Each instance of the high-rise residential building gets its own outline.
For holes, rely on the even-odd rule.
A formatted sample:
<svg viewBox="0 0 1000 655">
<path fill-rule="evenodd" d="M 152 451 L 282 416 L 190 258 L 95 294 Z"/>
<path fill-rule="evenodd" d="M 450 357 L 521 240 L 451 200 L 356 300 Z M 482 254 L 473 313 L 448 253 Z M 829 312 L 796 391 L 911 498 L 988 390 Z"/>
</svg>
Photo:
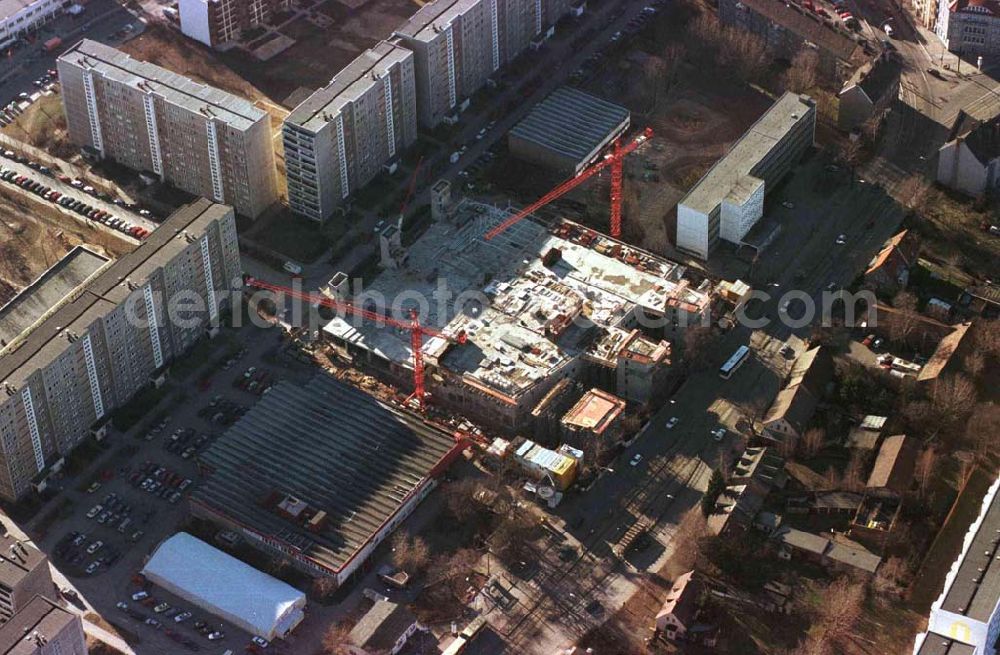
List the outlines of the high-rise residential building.
<svg viewBox="0 0 1000 655">
<path fill-rule="evenodd" d="M 47 557 L 35 547 L 8 535 L 0 536 L 0 623 L 7 622 L 17 613 L 25 609 L 34 598 L 41 596 L 51 599 L 58 599 Z"/>
<path fill-rule="evenodd" d="M 155 65 L 135 60 L 116 49 L 85 39 L 58 58 L 58 68 L 70 139 L 92 155 L 117 162 L 138 171 L 148 171 L 178 188 L 234 207 L 238 213 L 254 219 L 277 200 L 278 194 L 269 115 L 246 100 L 220 90 L 199 84 Z"/>
<path fill-rule="evenodd" d="M 356 190 L 370 181 L 385 166 L 395 161 L 417 138 L 417 105 L 413 54 L 410 50 L 388 42 L 382 42 L 363 53 L 337 74 L 327 86 L 315 92 L 288 115 L 283 126 L 283 136 L 289 204 L 295 213 L 313 220 L 323 221 Z"/>
<path fill-rule="evenodd" d="M 237 40 L 243 31 L 268 23 L 277 12 L 288 9 L 289 0 L 180 0 L 178 7 L 181 30 L 185 35 L 213 48 L 225 45 Z"/>
<path fill-rule="evenodd" d="M 532 39 L 544 31 L 548 17 L 544 0 L 436 0 L 425 5 L 395 32 L 401 43 L 414 52 L 415 59 L 419 121 L 423 127 L 432 128 L 445 120 L 449 120 L 467 106 L 468 98 L 481 88 L 493 74 L 528 48 Z"/>
<path fill-rule="evenodd" d="M 86 640 L 80 616 L 69 611 L 47 598 L 36 596 L 7 622 L 0 627 L 0 655 L 87 655 L 88 651 Z"/>
<path fill-rule="evenodd" d="M 792 168 L 798 160 L 814 143 L 816 118 L 815 103 L 810 97 L 787 92 L 773 104 L 679 202 L 677 208 L 677 247 L 705 260 L 721 240 L 739 244 L 762 216 L 764 197 Z"/>
<path fill-rule="evenodd" d="M 17 501 L 33 488 L 42 490 L 49 475 L 61 468 L 64 456 L 89 434 L 101 435 L 112 410 L 129 400 L 137 391 L 159 378 L 166 366 L 212 328 L 232 290 L 240 284 L 241 269 L 233 209 L 201 199 L 177 211 L 155 230 L 137 249 L 97 271 L 67 293 L 44 304 L 11 300 L 39 312 L 0 352 L 0 498 Z M 39 292 L 33 285 L 25 293 Z"/>
</svg>

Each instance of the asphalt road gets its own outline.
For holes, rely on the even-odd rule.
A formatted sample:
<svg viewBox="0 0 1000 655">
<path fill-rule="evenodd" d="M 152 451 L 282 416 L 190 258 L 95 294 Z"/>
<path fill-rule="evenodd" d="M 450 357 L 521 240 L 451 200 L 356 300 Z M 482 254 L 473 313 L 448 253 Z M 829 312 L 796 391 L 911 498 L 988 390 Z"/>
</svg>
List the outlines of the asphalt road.
<svg viewBox="0 0 1000 655">
<path fill-rule="evenodd" d="M 0 105 L 5 104 L 23 92 L 31 93 L 36 90 L 32 83 L 50 69 L 55 68 L 55 61 L 60 53 L 82 38 L 90 38 L 114 46 L 120 45 L 123 41 L 112 36 L 128 24 L 134 24 L 134 30 L 127 38 L 131 38 L 142 31 L 144 24 L 114 0 L 90 0 L 84 13 L 78 17 L 63 15 L 41 26 L 35 34 L 35 41 L 15 50 L 12 57 L 5 58 L 0 77 Z M 45 52 L 43 43 L 56 35 L 64 41 L 62 47 L 53 52 Z"/>
</svg>

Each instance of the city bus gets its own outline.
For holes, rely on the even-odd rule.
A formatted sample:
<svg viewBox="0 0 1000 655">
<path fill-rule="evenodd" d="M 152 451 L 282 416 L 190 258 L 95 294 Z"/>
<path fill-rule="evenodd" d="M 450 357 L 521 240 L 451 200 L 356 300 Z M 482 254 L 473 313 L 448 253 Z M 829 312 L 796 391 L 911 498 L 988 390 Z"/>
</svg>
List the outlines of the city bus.
<svg viewBox="0 0 1000 655">
<path fill-rule="evenodd" d="M 723 379 L 729 379 L 733 373 L 745 362 L 749 355 L 750 351 L 748 346 L 744 345 L 739 347 L 736 351 L 723 365 L 718 372 Z"/>
</svg>

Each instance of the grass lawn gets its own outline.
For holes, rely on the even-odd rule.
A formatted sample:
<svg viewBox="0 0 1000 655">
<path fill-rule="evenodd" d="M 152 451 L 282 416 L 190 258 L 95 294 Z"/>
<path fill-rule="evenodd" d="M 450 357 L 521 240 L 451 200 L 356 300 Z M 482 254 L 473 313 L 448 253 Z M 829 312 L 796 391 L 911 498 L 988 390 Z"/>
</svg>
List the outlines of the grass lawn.
<svg viewBox="0 0 1000 655">
<path fill-rule="evenodd" d="M 917 209 L 917 216 L 908 220 L 909 225 L 921 236 L 921 256 L 940 278 L 961 285 L 970 278 L 980 279 L 989 278 L 994 279 L 1000 276 L 1000 238 L 989 234 L 982 229 L 983 222 L 996 223 L 995 208 L 932 186 Z"/>
</svg>

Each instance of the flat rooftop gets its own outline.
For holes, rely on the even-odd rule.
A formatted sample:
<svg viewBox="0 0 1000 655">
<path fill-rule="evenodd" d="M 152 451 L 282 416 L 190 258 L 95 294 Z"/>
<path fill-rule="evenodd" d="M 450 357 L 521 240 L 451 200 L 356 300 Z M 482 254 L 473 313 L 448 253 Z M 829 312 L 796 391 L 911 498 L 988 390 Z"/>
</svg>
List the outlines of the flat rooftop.
<svg viewBox="0 0 1000 655">
<path fill-rule="evenodd" d="M 433 41 L 441 31 L 451 23 L 456 17 L 460 16 L 479 4 L 482 0 L 434 0 L 422 6 L 410 19 L 395 30 L 394 34 L 406 38 L 428 42 Z"/>
<path fill-rule="evenodd" d="M 231 208 L 202 198 L 176 211 L 153 231 L 136 249 L 113 262 L 62 301 L 61 306 L 53 307 L 47 316 L 0 351 L 0 383 L 18 389 L 31 374 L 49 364 L 64 351 L 68 342 L 67 335 L 84 333 L 91 324 L 111 311 L 132 292 L 128 285 L 142 283 L 152 272 L 173 258 L 188 245 L 186 234 L 200 234 L 208 224 L 232 212 Z"/>
<path fill-rule="evenodd" d="M 601 148 L 628 128 L 630 121 L 630 113 L 626 108 L 571 87 L 559 87 L 539 103 L 509 132 L 509 136 L 532 142 L 577 162 L 577 170 L 591 161 L 599 152 Z"/>
<path fill-rule="evenodd" d="M 97 71 L 106 78 L 137 88 L 141 85 L 154 91 L 166 101 L 195 113 L 209 115 L 238 130 L 246 130 L 262 120 L 269 120 L 266 112 L 258 108 L 248 100 L 216 88 L 195 82 L 191 79 L 150 63 L 137 60 L 114 48 L 85 38 L 59 57 L 59 61 L 65 61 Z"/>
<path fill-rule="evenodd" d="M 0 347 L 14 340 L 45 315 L 48 310 L 55 306 L 110 260 L 81 246 L 76 246 L 61 259 L 25 288 L 0 309 Z"/>
<path fill-rule="evenodd" d="M 0 0 L 0 21 L 2 21 L 12 17 L 21 11 L 36 3 L 40 3 L 40 0 Z"/>
<path fill-rule="evenodd" d="M 346 565 L 456 446 L 453 436 L 413 415 L 381 403 L 361 391 L 322 373 L 303 386 L 286 381 L 278 383 L 198 458 L 209 472 L 191 496 L 192 501 L 280 542 L 334 571 Z M 307 525 L 307 517 L 315 518 L 318 512 L 326 513 L 316 527 Z"/>
<path fill-rule="evenodd" d="M 619 345 L 626 344 L 628 332 L 620 329 L 640 306 L 652 316 L 664 316 L 670 303 L 681 302 L 700 307 L 707 306 L 708 294 L 692 289 L 682 277 L 685 267 L 613 240 L 583 226 L 564 221 L 550 229 L 532 220 L 522 220 L 488 242 L 483 235 L 510 215 L 509 210 L 467 200 L 457 205 L 455 220 L 435 222 L 407 251 L 408 258 L 400 268 L 384 270 L 366 286 L 366 291 L 399 300 L 400 316 L 407 316 L 412 308 L 421 311 L 421 322 L 454 337 L 463 331 L 468 337 L 464 345 L 451 344 L 438 337 L 423 342 L 424 359 L 464 378 L 466 383 L 508 398 L 515 397 L 554 374 L 592 347 L 609 329 L 620 331 Z M 413 366 L 409 332 L 386 329 L 349 317 L 337 317 L 323 328 L 330 336 L 365 349 L 403 367 Z M 445 286 L 451 297 L 440 299 L 439 283 Z M 421 305 L 414 298 L 438 299 Z M 456 304 L 457 297 L 479 301 Z M 353 301 L 364 304 L 363 294 Z"/>
<path fill-rule="evenodd" d="M 754 176 L 753 171 L 779 140 L 783 138 L 803 117 L 805 113 L 813 110 L 812 100 L 807 97 L 786 91 L 740 138 L 729 150 L 701 179 L 678 204 L 708 215 L 726 199 L 741 201 L 759 185 L 759 179 Z"/>
<path fill-rule="evenodd" d="M 40 566 L 47 566 L 47 558 L 43 553 L 33 546 L 21 542 L 8 534 L 0 537 L 0 584 L 13 589 L 26 576 Z"/>
<path fill-rule="evenodd" d="M 970 530 L 976 530 L 971 542 L 966 538 L 968 547 L 964 549 L 957 571 L 939 600 L 942 609 L 985 623 L 989 621 L 992 613 L 1000 600 L 1000 565 L 996 562 L 1000 554 L 1000 540 L 996 539 L 1000 531 L 1000 496 L 997 492 L 1000 480 L 993 484 L 984 500 L 984 510 L 978 521 Z"/>
<path fill-rule="evenodd" d="M 562 423 L 568 426 L 597 433 L 601 433 L 616 419 L 622 414 L 626 407 L 626 401 L 600 389 L 595 388 L 584 394 L 580 399 L 562 418 Z"/>
<path fill-rule="evenodd" d="M 974 655 L 976 650 L 974 646 L 953 640 L 953 639 L 936 633 L 930 632 L 922 643 L 920 648 L 915 655 Z"/>
<path fill-rule="evenodd" d="M 39 642 L 31 636 L 36 634 L 42 637 L 50 639 L 61 633 L 71 623 L 78 619 L 76 615 L 64 609 L 55 603 L 41 596 L 35 596 L 6 623 L 0 626 L 0 655 L 34 655 L 39 652 Z M 83 640 L 81 627 L 81 641 Z"/>
<path fill-rule="evenodd" d="M 411 50 L 383 41 L 361 54 L 344 68 L 338 72 L 328 85 L 316 91 L 294 109 L 284 121 L 314 133 L 319 131 L 327 122 L 338 114 L 347 104 L 360 98 L 394 66 L 413 56 Z"/>
</svg>

